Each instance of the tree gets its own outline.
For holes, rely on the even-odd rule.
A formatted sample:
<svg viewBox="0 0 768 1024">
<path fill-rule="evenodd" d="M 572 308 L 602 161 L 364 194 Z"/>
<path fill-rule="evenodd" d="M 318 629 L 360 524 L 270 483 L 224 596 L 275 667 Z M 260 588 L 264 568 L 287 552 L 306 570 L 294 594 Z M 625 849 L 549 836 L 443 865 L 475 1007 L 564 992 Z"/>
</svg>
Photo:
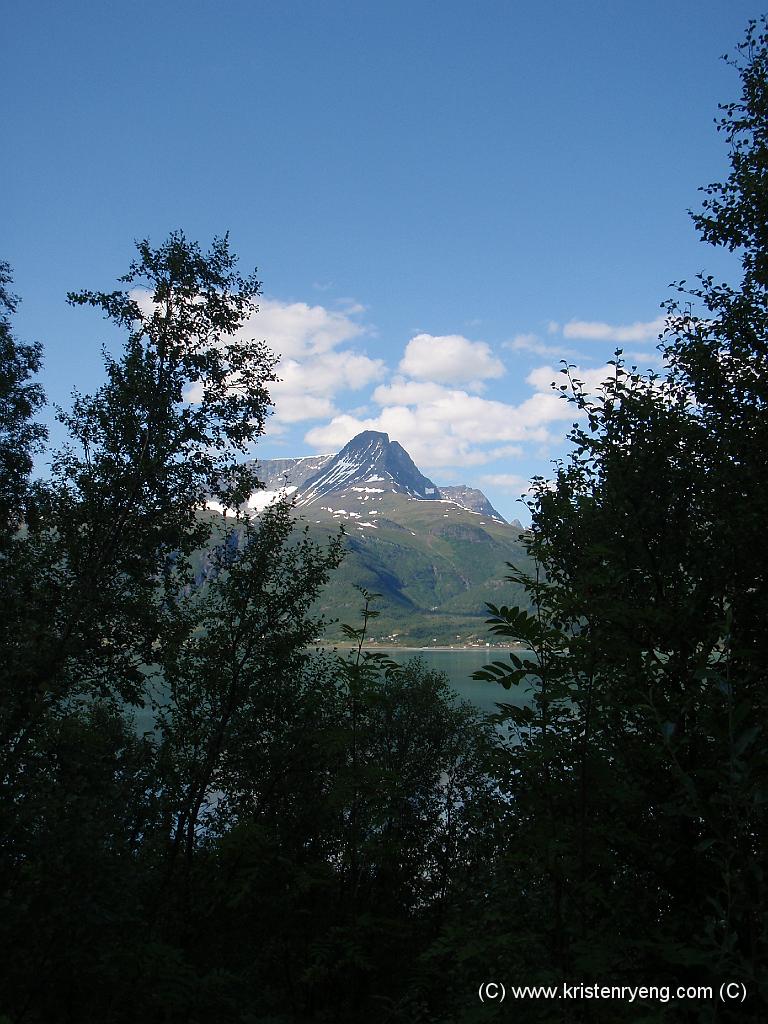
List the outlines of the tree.
<svg viewBox="0 0 768 1024">
<path fill-rule="evenodd" d="M 160 680 L 193 644 L 196 630 L 211 631 L 222 611 L 194 590 L 194 557 L 201 548 L 233 550 L 235 537 L 203 505 L 211 494 L 234 509 L 259 482 L 240 457 L 263 429 L 275 361 L 264 345 L 239 336 L 255 307 L 258 282 L 238 276 L 226 239 L 215 241 L 208 255 L 177 233 L 155 251 L 145 241 L 123 282 L 135 290 L 71 295 L 72 303 L 94 305 L 129 333 L 120 359 L 105 354 L 107 382 L 92 396 L 75 395 L 72 412 L 59 415 L 72 440 L 55 458 L 53 480 L 42 488 L 37 517 L 10 531 L 2 561 L 2 687 L 0 699 L 0 889 L 3 906 L 0 927 L 4 963 L 12 967 L 0 985 L 0 1012 L 33 1019 L 105 1019 L 115 992 L 129 993 L 164 930 L 155 933 L 158 897 L 175 906 L 178 888 L 169 874 L 170 817 L 169 782 L 180 769 L 181 752 L 150 737 L 138 738 L 125 704 L 143 705 L 151 675 Z M 287 511 L 243 525 L 242 591 L 228 602 L 248 605 L 250 583 L 265 601 L 245 640 L 274 651 L 284 631 L 286 666 L 297 652 L 288 645 L 317 627 L 302 617 L 335 554 L 326 558 L 309 545 L 290 547 Z M 4 465 L 6 493 L 24 488 L 23 469 Z M 238 568 L 233 561 L 207 589 L 232 587 Z M 228 644 L 211 670 L 243 651 Z M 26 355 L 29 370 L 40 356 L 37 348 Z M 197 794 L 194 775 L 188 772 L 185 788 Z M 259 571 L 245 583 L 245 564 Z M 301 581 L 301 600 L 290 603 Z"/>
<path fill-rule="evenodd" d="M 318 545 L 282 500 L 252 519 L 237 510 L 258 481 L 238 459 L 263 426 L 273 363 L 265 347 L 240 339 L 258 285 L 237 278 L 225 241 L 206 254 L 177 234 L 156 251 L 143 242 L 125 284 L 150 284 L 149 292 L 77 293 L 71 301 L 97 306 L 129 332 L 121 357 L 106 357 L 107 382 L 92 396 L 76 395 L 71 413 L 60 413 L 71 443 L 55 457 L 53 480 L 42 489 L 37 515 L 12 533 L 0 567 L 4 584 L 0 853 L 0 1012 L 15 1022 L 156 1022 L 339 1019 L 419 1019 L 441 991 L 422 955 L 440 933 L 454 891 L 465 885 L 477 862 L 478 834 L 495 799 L 486 769 L 490 737 L 469 709 L 453 703 L 443 678 L 414 663 L 405 668 L 361 652 L 365 625 L 353 660 L 310 649 L 322 626 L 313 612 L 318 593 L 342 555 L 340 536 Z M 151 727 L 141 736 L 131 710 L 151 704 Z M 224 516 L 203 507 L 211 495 L 228 509 Z"/>
<path fill-rule="evenodd" d="M 226 238 L 215 240 L 208 255 L 178 232 L 155 251 L 146 241 L 138 244 L 139 256 L 122 280 L 132 291 L 72 293 L 70 302 L 94 306 L 129 333 L 120 360 L 104 353 L 107 381 L 92 397 L 75 394 L 72 413 L 59 413 L 72 440 L 55 458 L 45 511 L 33 528 L 17 535 L 4 565 L 4 694 L 0 730 L 5 758 L 18 761 L 31 730 L 48 709 L 63 704 L 81 689 L 101 688 L 138 701 L 144 684 L 141 666 L 154 662 L 158 646 L 174 635 L 175 596 L 190 582 L 186 557 L 207 541 L 211 523 L 199 514 L 209 494 L 235 507 L 258 483 L 253 472 L 237 458 L 262 431 L 270 403 L 266 385 L 273 377 L 274 358 L 263 344 L 235 336 L 254 311 L 260 284 L 252 277 L 239 276 Z"/>
<path fill-rule="evenodd" d="M 15 341 L 11 331 L 11 315 L 16 311 L 17 299 L 6 289 L 12 280 L 9 264 L 0 261 L 0 554 L 4 550 L 10 539 L 27 517 L 28 479 L 33 463 L 33 456 L 41 447 L 48 433 L 43 426 L 32 422 L 33 415 L 44 402 L 42 387 L 29 379 L 40 369 L 42 348 L 40 344 L 25 345 Z"/>
<path fill-rule="evenodd" d="M 571 434 L 572 452 L 551 483 L 539 480 L 530 503 L 533 522 L 529 550 L 540 571 L 523 578 L 536 612 L 491 607 L 493 631 L 527 644 L 536 656 L 488 667 L 484 677 L 535 689 L 534 712 L 508 711 L 506 717 L 520 741 L 511 751 L 509 838 L 515 853 L 498 859 L 494 891 L 528 929 L 529 947 L 513 947 L 522 974 L 544 973 L 563 980 L 586 974 L 629 983 L 640 978 L 715 984 L 728 977 L 744 981 L 751 996 L 737 1018 L 762 1020 L 768 1000 L 766 908 L 766 700 L 764 683 L 768 652 L 764 625 L 768 608 L 764 530 L 768 484 L 765 470 L 768 300 L 768 135 L 768 30 L 765 19 L 751 23 L 734 62 L 742 81 L 742 99 L 724 107 L 719 127 L 730 146 L 731 173 L 725 182 L 706 187 L 703 212 L 693 216 L 704 241 L 740 252 L 743 272 L 739 286 L 723 285 L 704 275 L 686 294 L 703 308 L 699 314 L 670 302 L 662 347 L 671 369 L 666 378 L 641 374 L 617 353 L 612 377 L 592 396 L 567 367 L 563 391 L 581 415 Z M 728 1010 L 705 1003 L 678 1007 L 676 1019 L 724 1020 Z"/>
<path fill-rule="evenodd" d="M 240 727 L 217 782 L 224 797 L 214 811 L 216 841 L 203 853 L 198 884 L 209 894 L 210 917 L 200 918 L 195 958 L 209 971 L 231 968 L 240 1004 L 293 1021 L 330 1019 L 356 1022 L 364 1012 L 377 1020 L 419 1020 L 427 1002 L 442 1005 L 440 984 L 421 957 L 439 934 L 454 895 L 475 867 L 474 846 L 493 798 L 486 770 L 490 737 L 471 709 L 455 702 L 443 678 L 416 661 L 402 667 L 379 655 L 361 651 L 366 625 L 350 631 L 360 646 L 348 656 L 313 656 L 288 685 L 289 705 L 263 691 L 254 704 L 262 709 L 256 724 L 250 714 Z M 374 614 L 366 606 L 364 623 Z"/>
</svg>

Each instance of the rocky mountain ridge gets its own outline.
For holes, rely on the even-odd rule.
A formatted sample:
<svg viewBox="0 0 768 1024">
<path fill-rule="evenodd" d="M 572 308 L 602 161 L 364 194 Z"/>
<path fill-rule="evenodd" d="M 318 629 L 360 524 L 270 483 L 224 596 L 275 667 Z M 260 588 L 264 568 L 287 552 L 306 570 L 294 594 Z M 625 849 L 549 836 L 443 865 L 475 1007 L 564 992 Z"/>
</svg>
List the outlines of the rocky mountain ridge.
<svg viewBox="0 0 768 1024">
<path fill-rule="evenodd" d="M 498 604 L 525 601 L 525 595 L 506 580 L 508 561 L 523 567 L 528 561 L 522 526 L 517 522 L 507 523 L 481 491 L 464 485 L 438 486 L 420 471 L 403 447 L 383 432 L 366 431 L 353 438 L 339 453 L 258 462 L 254 469 L 266 488 L 253 492 L 246 506 L 252 515 L 284 495 L 291 499 L 297 519 L 321 545 L 343 525 L 346 556 L 322 593 L 316 609 L 327 620 L 326 641 L 343 639 L 342 623 L 359 624 L 360 586 L 379 595 L 376 604 L 380 614 L 368 639 L 384 645 L 417 645 L 485 646 L 489 639 L 485 625 L 487 600 Z M 225 515 L 228 511 L 210 501 L 209 508 Z"/>
<path fill-rule="evenodd" d="M 439 486 L 420 472 L 404 448 L 385 433 L 376 431 L 364 431 L 350 440 L 339 453 L 301 458 L 259 461 L 256 467 L 259 478 L 265 482 L 265 491 L 253 494 L 250 504 L 252 508 L 261 507 L 280 493 L 292 496 L 297 508 L 309 512 L 312 505 L 331 513 L 341 511 L 340 498 L 355 507 L 363 503 L 373 506 L 385 500 L 384 495 L 398 494 L 414 500 L 446 502 L 488 517 L 499 523 L 506 522 L 480 490 L 463 485 Z"/>
</svg>

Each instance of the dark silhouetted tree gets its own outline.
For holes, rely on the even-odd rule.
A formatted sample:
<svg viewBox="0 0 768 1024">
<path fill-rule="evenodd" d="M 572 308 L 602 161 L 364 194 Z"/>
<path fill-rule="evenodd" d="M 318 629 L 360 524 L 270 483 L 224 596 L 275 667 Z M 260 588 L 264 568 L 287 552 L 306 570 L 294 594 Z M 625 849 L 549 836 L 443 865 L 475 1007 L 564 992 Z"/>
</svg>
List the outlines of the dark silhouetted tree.
<svg viewBox="0 0 768 1024">
<path fill-rule="evenodd" d="M 540 574 L 523 578 L 535 611 L 492 607 L 494 632 L 526 644 L 536 656 L 488 667 L 483 676 L 534 688 L 534 710 L 506 712 L 520 743 L 510 751 L 508 845 L 487 882 L 526 942 L 506 933 L 483 947 L 485 957 L 502 955 L 518 976 L 560 979 L 589 976 L 629 983 L 646 979 L 716 985 L 729 978 L 744 982 L 750 995 L 732 1019 L 763 1020 L 768 1006 L 766 887 L 768 825 L 765 797 L 768 762 L 765 746 L 768 590 L 765 524 L 768 514 L 766 397 L 768 389 L 768 32 L 765 19 L 751 24 L 733 62 L 741 74 L 742 98 L 724 107 L 718 126 L 729 145 L 731 172 L 725 182 L 706 187 L 703 211 L 693 217 L 704 241 L 740 254 L 742 281 L 732 287 L 702 274 L 683 308 L 671 301 L 661 346 L 671 371 L 665 376 L 640 373 L 616 354 L 613 376 L 591 395 L 568 367 L 563 391 L 579 414 L 570 454 L 552 482 L 537 481 L 530 504 L 533 522 L 529 548 Z M 671 1007 L 669 1020 L 726 1020 L 730 1011 L 704 1000 Z M 589 1020 L 614 1020 L 613 1010 L 590 1009 Z M 561 1019 L 554 1009 L 540 1008 L 540 1019 Z M 637 1019 L 658 1019 L 636 1007 Z"/>
<path fill-rule="evenodd" d="M 40 369 L 42 349 L 40 344 L 21 344 L 12 336 L 11 317 L 16 310 L 17 298 L 7 289 L 12 280 L 9 264 L 0 261 L 0 545 L 4 548 L 26 518 L 28 512 L 29 480 L 35 452 L 40 450 L 47 435 L 44 426 L 33 422 L 32 417 L 44 402 L 42 387 L 31 379 Z"/>
</svg>

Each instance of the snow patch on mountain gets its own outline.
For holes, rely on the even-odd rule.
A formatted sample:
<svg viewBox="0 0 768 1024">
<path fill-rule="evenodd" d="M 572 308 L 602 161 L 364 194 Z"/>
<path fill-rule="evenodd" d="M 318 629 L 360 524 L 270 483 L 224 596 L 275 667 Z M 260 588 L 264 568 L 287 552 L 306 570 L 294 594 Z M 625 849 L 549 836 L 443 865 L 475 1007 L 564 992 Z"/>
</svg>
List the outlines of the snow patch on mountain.
<svg viewBox="0 0 768 1024">
<path fill-rule="evenodd" d="M 257 490 L 252 493 L 247 502 L 247 510 L 253 513 L 257 513 L 277 501 L 286 498 L 296 491 L 296 485 L 291 485 L 278 491 L 270 490 Z"/>
<path fill-rule="evenodd" d="M 330 491 L 340 491 L 353 488 L 362 492 L 375 493 L 397 492 L 420 498 L 437 493 L 437 487 L 419 471 L 403 448 L 384 433 L 375 431 L 365 431 L 355 437 L 329 462 L 324 465 L 300 487 L 297 504 L 301 506 L 310 505 Z M 364 486 L 373 482 L 385 484 L 380 488 L 368 488 Z"/>
<path fill-rule="evenodd" d="M 344 504 L 378 502 L 388 494 L 398 494 L 410 501 L 439 501 L 501 523 L 506 522 L 490 504 L 482 492 L 464 485 L 439 487 L 421 473 L 408 454 L 397 441 L 390 441 L 388 434 L 378 431 L 364 431 L 353 438 L 339 453 L 264 461 L 256 464 L 256 470 L 267 490 L 256 492 L 260 497 L 244 511 L 253 512 L 274 500 L 276 494 L 291 494 L 298 508 L 312 505 L 325 496 L 338 495 L 333 500 Z"/>
</svg>

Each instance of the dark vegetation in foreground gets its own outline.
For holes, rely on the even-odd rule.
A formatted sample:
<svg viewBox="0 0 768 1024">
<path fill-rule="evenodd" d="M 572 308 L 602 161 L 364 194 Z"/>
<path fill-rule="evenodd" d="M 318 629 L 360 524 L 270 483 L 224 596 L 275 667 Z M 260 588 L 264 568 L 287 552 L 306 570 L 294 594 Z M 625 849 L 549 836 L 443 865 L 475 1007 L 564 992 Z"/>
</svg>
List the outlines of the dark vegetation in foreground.
<svg viewBox="0 0 768 1024">
<path fill-rule="evenodd" d="M 448 697 L 444 682 L 416 662 L 403 669 L 359 652 L 347 659 L 306 652 L 319 627 L 308 610 L 339 559 L 339 543 L 295 536 L 290 511 L 280 505 L 237 527 L 245 539 L 214 538 L 198 511 L 209 492 L 233 508 L 255 484 L 240 457 L 262 430 L 274 361 L 263 345 L 228 340 L 249 315 L 259 284 L 237 275 L 225 240 L 205 254 L 178 234 L 156 250 L 145 243 L 123 284 L 148 289 L 155 302 L 141 308 L 129 292 L 73 294 L 124 327 L 129 339 L 119 360 L 107 359 L 105 386 L 61 416 L 72 437 L 46 484 L 29 482 L 32 453 L 45 439 L 33 418 L 44 398 L 32 380 L 42 353 L 13 339 L 8 267 L 2 269 L 0 478 L 3 676 L 0 709 L 0 1017 L 4 1024 L 365 1021 L 760 1021 L 768 1010 L 766 886 L 766 703 L 768 367 L 768 151 L 765 22 L 759 23 L 738 52 L 743 98 L 722 111 L 732 170 L 725 184 L 709 186 L 696 222 L 705 241 L 740 252 L 744 273 L 738 289 L 703 277 L 687 295 L 702 315 L 670 303 L 666 378 L 641 375 L 616 358 L 614 375 L 597 398 L 569 379 L 565 392 L 581 413 L 570 458 L 532 498 L 534 572 L 519 579 L 534 610 L 494 609 L 494 631 L 537 652 L 535 661 L 507 661 L 485 671 L 508 687 L 534 676 L 534 707 L 500 709 L 509 743 Z M 714 999 L 627 1002 L 529 1001 L 494 1008 L 477 1000 L 480 982 L 714 985 Z M 171 700 L 157 709 L 157 734 L 137 736 L 128 709 L 141 706 L 151 672 L 161 672 Z M 203 585 L 191 587 L 191 554 L 207 545 L 213 551 Z M 731 1008 L 716 998 L 723 981 L 744 982 L 748 1000 Z"/>
</svg>

